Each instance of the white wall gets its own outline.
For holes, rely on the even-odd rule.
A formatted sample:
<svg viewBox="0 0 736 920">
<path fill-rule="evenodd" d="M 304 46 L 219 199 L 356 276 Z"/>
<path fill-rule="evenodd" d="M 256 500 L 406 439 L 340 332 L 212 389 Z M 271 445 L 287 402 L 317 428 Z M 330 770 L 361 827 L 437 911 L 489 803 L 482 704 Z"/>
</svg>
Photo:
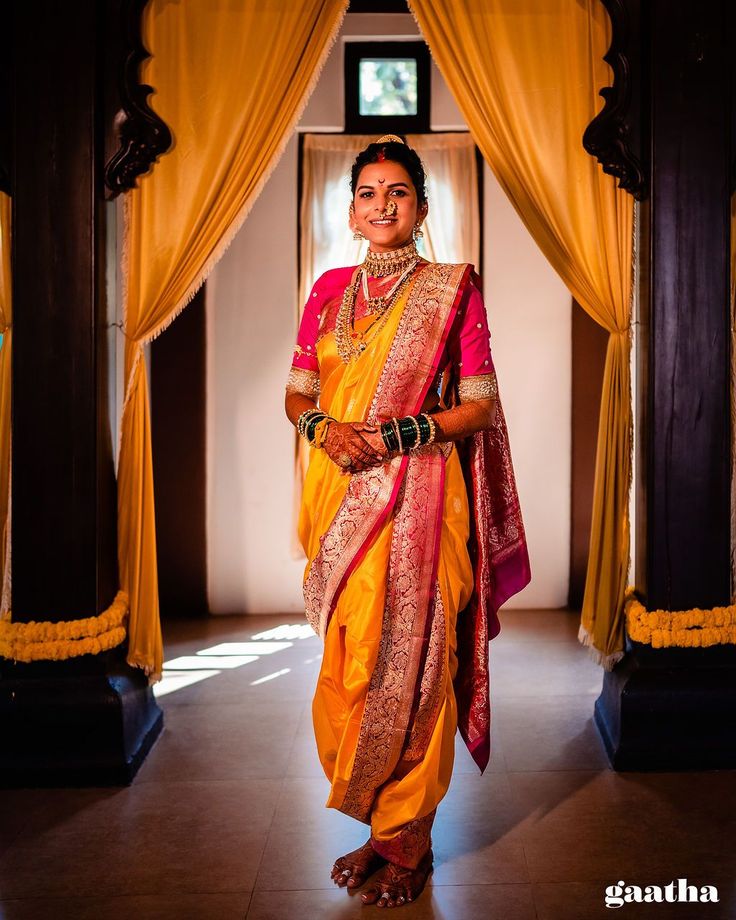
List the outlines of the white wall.
<svg viewBox="0 0 736 920">
<path fill-rule="evenodd" d="M 331 54 L 325 64 L 319 81 L 308 103 L 298 127 L 300 131 L 329 131 L 342 132 L 344 128 L 344 82 L 343 49 L 344 43 L 353 40 L 367 41 L 374 38 L 404 40 L 419 39 L 420 34 L 411 14 L 347 14 Z M 432 130 L 467 130 L 465 123 L 435 63 L 431 59 L 431 104 L 430 119 Z"/>
<path fill-rule="evenodd" d="M 210 277 L 207 296 L 207 350 L 208 592 L 212 613 L 302 611 L 301 583 L 304 561 L 292 559 L 293 431 L 283 413 L 283 392 L 295 335 L 297 276 L 296 213 L 297 145 L 294 137 L 237 237 Z M 533 583 L 507 606 L 558 607 L 566 603 L 569 557 L 570 497 L 570 396 L 571 298 L 535 246 L 486 167 L 484 277 L 494 353 L 507 418 L 531 554 Z M 342 130 L 343 89 L 342 46 L 350 37 L 383 36 L 407 37 L 417 32 L 411 15 L 380 15 L 348 15 L 298 128 L 302 131 Z M 432 67 L 432 130 L 467 129 L 434 63 Z"/>
<path fill-rule="evenodd" d="M 487 165 L 484 170 L 484 293 L 489 319 L 493 355 L 499 382 L 499 391 L 508 424 L 511 448 L 529 547 L 533 581 L 508 603 L 507 607 L 559 607 L 567 604 L 570 550 L 572 297 L 534 242 Z"/>
<path fill-rule="evenodd" d="M 245 223 L 207 282 L 207 538 L 208 596 L 212 613 L 253 612 L 293 612 L 302 610 L 301 581 L 304 563 L 293 559 L 290 552 L 294 442 L 293 429 L 283 413 L 284 387 L 293 352 L 297 288 L 296 189 L 297 141 L 293 138 Z"/>
</svg>

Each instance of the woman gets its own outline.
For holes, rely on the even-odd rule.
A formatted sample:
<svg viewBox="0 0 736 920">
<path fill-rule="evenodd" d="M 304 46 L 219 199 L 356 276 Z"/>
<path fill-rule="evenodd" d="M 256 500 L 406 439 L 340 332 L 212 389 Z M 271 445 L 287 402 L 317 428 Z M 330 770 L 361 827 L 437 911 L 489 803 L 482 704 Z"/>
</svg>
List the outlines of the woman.
<svg viewBox="0 0 736 920">
<path fill-rule="evenodd" d="M 417 154 L 395 135 L 386 135 L 360 152 L 352 168 L 349 224 L 356 238 L 368 238 L 369 250 L 363 265 L 329 270 L 316 281 L 305 308 L 287 386 L 286 413 L 312 447 L 300 514 L 300 537 L 308 559 L 304 587 L 307 618 L 324 639 L 324 656 L 312 707 L 319 756 L 332 787 L 327 804 L 370 825 L 371 837 L 361 848 L 336 860 L 331 876 L 338 885 L 355 889 L 376 873 L 362 897 L 364 903 L 393 908 L 418 897 L 432 869 L 431 828 L 436 809 L 450 784 L 457 724 L 482 771 L 490 755 L 487 642 L 498 630 L 496 609 L 529 581 L 528 559 L 489 343 L 485 309 L 473 266 L 432 263 L 419 257 L 414 240 L 428 211 L 424 170 Z M 457 444 L 466 445 L 465 477 Z"/>
</svg>

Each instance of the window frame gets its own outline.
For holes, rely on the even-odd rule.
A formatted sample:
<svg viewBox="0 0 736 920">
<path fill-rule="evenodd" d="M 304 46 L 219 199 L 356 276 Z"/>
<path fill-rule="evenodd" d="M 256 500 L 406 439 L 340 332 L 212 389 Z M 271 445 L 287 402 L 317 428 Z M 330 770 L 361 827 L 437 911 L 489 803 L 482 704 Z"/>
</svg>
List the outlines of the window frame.
<svg viewBox="0 0 736 920">
<path fill-rule="evenodd" d="M 345 121 L 345 134 L 425 133 L 430 133 L 431 83 L 430 54 L 427 43 L 421 40 L 395 41 L 388 40 L 347 42 L 345 46 L 344 73 L 345 97 L 344 101 Z M 362 58 L 392 58 L 415 59 L 417 69 L 417 114 L 407 116 L 385 115 L 360 115 L 359 110 L 359 63 Z"/>
</svg>

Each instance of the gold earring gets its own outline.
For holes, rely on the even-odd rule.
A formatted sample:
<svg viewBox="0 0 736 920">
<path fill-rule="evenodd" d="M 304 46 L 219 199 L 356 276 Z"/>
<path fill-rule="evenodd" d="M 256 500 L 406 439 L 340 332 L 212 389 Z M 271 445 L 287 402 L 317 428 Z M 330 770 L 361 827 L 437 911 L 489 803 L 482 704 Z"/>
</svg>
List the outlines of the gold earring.
<svg viewBox="0 0 736 920">
<path fill-rule="evenodd" d="M 414 225 L 413 232 L 413 236 L 414 240 L 424 237 L 423 231 L 421 229 L 421 224 L 418 223 Z"/>
<path fill-rule="evenodd" d="M 353 227 L 352 230 L 354 240 L 359 241 L 365 239 L 364 235 L 356 228 L 358 227 Z M 349 220 L 354 219 L 355 215 L 353 206 L 351 205 L 349 209 Z"/>
</svg>

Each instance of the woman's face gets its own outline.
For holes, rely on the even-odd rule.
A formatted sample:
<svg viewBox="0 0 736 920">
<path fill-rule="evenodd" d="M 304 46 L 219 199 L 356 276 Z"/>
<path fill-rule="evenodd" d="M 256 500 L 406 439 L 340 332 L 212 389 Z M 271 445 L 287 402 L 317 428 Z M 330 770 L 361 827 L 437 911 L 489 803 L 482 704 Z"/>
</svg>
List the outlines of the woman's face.
<svg viewBox="0 0 736 920">
<path fill-rule="evenodd" d="M 350 211 L 350 228 L 361 232 L 369 241 L 371 251 L 383 253 L 410 243 L 415 223 L 424 221 L 427 211 L 427 203 L 418 206 L 416 190 L 406 169 L 397 162 L 386 160 L 381 162 L 367 164 L 360 171 Z"/>
</svg>

